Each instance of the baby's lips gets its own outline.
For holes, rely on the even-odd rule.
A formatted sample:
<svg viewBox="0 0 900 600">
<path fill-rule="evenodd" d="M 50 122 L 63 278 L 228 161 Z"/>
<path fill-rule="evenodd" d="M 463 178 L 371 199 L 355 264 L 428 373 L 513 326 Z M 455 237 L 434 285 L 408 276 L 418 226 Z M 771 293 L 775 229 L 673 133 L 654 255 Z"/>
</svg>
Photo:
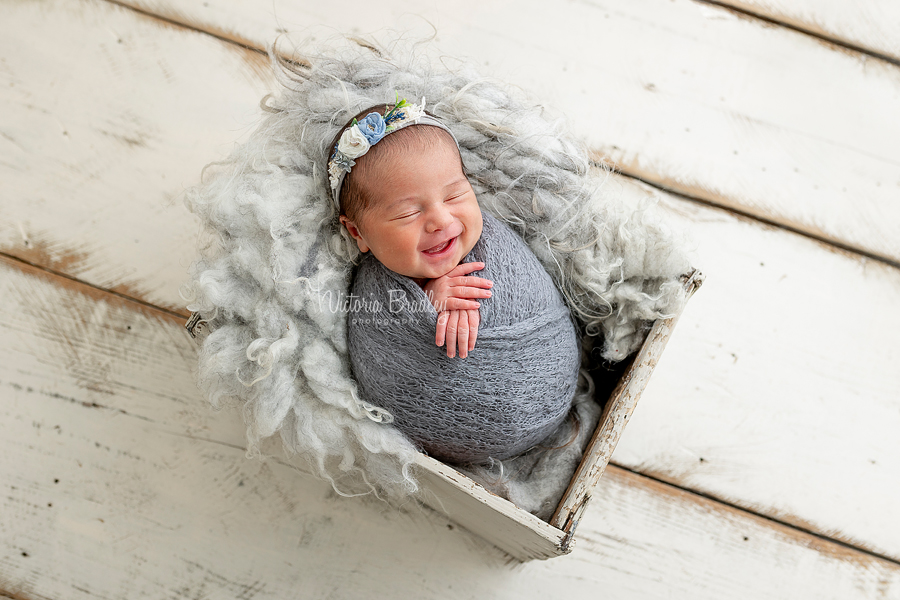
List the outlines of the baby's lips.
<svg viewBox="0 0 900 600">
<path fill-rule="evenodd" d="M 448 247 L 452 244 L 455 237 L 452 237 L 422 251 L 428 254 L 432 254 L 442 252 Z M 439 250 L 435 250 L 439 248 Z"/>
</svg>

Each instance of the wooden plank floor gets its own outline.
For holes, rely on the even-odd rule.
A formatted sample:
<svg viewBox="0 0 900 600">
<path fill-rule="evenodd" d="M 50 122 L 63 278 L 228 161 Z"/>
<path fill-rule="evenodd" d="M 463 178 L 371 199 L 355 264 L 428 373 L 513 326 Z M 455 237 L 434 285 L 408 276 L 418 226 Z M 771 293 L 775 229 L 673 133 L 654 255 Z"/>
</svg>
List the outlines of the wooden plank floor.
<svg viewBox="0 0 900 600">
<path fill-rule="evenodd" d="M 834 1 L 823 2 L 819 0 L 794 0 L 787 2 L 776 0 L 709 0 L 714 4 L 732 7 L 756 16 L 769 19 L 776 23 L 786 25 L 847 47 L 859 49 L 869 54 L 888 59 L 900 64 L 900 4 L 891 0 L 869 0 L 853 3 Z"/>
<path fill-rule="evenodd" d="M 412 16 L 406 3 L 390 1 L 373 14 L 364 0 L 346 0 L 345 11 L 330 11 L 305 4 L 277 4 L 262 0 L 214 3 L 203 0 L 120 0 L 127 5 L 263 49 L 283 29 L 322 40 L 337 31 L 370 32 L 409 28 L 425 37 L 436 27 L 440 48 L 449 55 L 469 57 L 498 76 L 534 91 L 567 117 L 600 158 L 631 175 L 697 199 L 716 204 L 900 263 L 900 206 L 895 200 L 900 189 L 900 121 L 881 117 L 895 113 L 900 77 L 897 65 L 845 47 L 825 46 L 821 39 L 694 0 L 634 0 L 612 4 L 595 1 L 565 0 L 551 10 L 538 0 L 515 3 L 462 0 L 450 12 L 435 4 L 418 8 Z"/>
<path fill-rule="evenodd" d="M 449 53 L 481 57 L 485 69 L 542 94 L 596 150 L 598 158 L 620 164 L 609 193 L 658 196 L 672 220 L 692 234 L 707 282 L 688 307 L 584 520 L 573 554 L 544 563 L 515 564 L 468 532 L 423 509 L 387 510 L 376 501 L 341 499 L 297 468 L 272 443 L 266 463 L 246 459 L 239 414 L 209 410 L 192 382 L 195 348 L 183 332 L 178 287 L 202 240 L 196 223 L 178 201 L 183 188 L 196 182 L 202 165 L 221 156 L 254 125 L 259 98 L 274 86 L 263 56 L 234 42 L 262 48 L 279 26 L 318 36 L 329 27 L 366 31 L 407 22 L 410 4 L 390 3 L 373 19 L 363 9 L 342 11 L 235 0 L 215 2 L 44 0 L 0 7 L 0 487 L 0 598 L 355 598 L 360 596 L 441 598 L 602 597 L 623 598 L 900 598 L 900 446 L 900 379 L 897 375 L 900 291 L 900 159 L 895 146 L 900 67 L 877 56 L 884 25 L 853 24 L 853 49 L 824 43 L 791 20 L 787 28 L 706 3 L 641 1 L 605 7 L 597 3 L 561 3 L 537 28 L 527 4 L 473 3 L 451 11 L 430 5 L 414 8 L 438 27 L 437 45 Z M 829 25 L 831 1 L 796 13 L 809 22 Z"/>
</svg>

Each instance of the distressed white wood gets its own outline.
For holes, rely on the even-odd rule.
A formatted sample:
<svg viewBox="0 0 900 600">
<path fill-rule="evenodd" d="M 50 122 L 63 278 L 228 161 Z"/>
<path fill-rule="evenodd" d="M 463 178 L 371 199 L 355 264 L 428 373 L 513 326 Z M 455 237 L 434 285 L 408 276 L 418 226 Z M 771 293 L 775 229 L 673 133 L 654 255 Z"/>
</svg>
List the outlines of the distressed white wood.
<svg viewBox="0 0 900 600">
<path fill-rule="evenodd" d="M 900 4 L 894 0 L 868 0 L 849 2 L 838 0 L 717 0 L 722 3 L 756 14 L 835 40 L 896 60 L 900 62 Z"/>
<path fill-rule="evenodd" d="M 542 520 L 489 491 L 453 468 L 425 455 L 419 455 L 417 462 L 423 490 L 420 496 L 424 502 L 519 560 L 546 559 L 570 552 L 580 518 L 610 460 L 612 454 L 649 378 L 665 347 L 681 312 L 655 322 L 632 364 L 624 372 L 619 383 L 607 401 L 596 429 L 585 449 L 583 458 L 578 466 L 549 523 Z M 703 275 L 697 271 L 685 275 L 685 288 L 690 295 L 702 284 Z M 195 314 L 186 326 L 192 337 L 198 339 Z"/>
<path fill-rule="evenodd" d="M 719 497 L 756 511 L 900 559 L 900 446 L 896 442 L 900 424 L 900 347 L 900 270 L 834 249 L 817 242 L 715 211 L 665 200 L 673 221 L 689 228 L 698 245 L 695 262 L 707 276 L 702 289 L 688 305 L 612 459 L 616 463 Z M 627 194 L 653 193 L 625 184 Z"/>
<path fill-rule="evenodd" d="M 695 331 L 676 351 L 700 389 L 690 393 L 680 372 L 670 375 L 652 408 L 637 412 L 652 416 L 653 424 L 626 437 L 631 449 L 616 460 L 650 473 L 672 474 L 682 482 L 768 514 L 803 522 L 816 531 L 840 536 L 900 558 L 900 518 L 882 519 L 881 514 L 894 515 L 887 499 L 897 496 L 899 476 L 897 446 L 886 443 L 900 427 L 892 399 L 898 397 L 895 353 L 888 332 L 896 331 L 896 273 L 870 264 L 867 276 L 856 261 L 829 254 L 826 248 L 785 233 L 758 231 L 753 224 L 740 225 L 714 211 L 700 211 L 684 223 L 711 236 L 695 263 L 716 282 L 712 288 L 731 292 L 718 298 L 714 309 L 692 310 Z M 142 168 L 153 161 L 141 155 L 122 157 L 119 177 L 80 178 L 90 184 L 91 193 L 69 192 L 74 182 L 37 203 L 31 195 L 8 195 L 16 181 L 33 186 L 55 185 L 52 174 L 41 170 L 53 161 L 53 144 L 47 141 L 48 156 L 22 155 L 20 170 L 4 170 L 4 210 L 0 228 L 17 231 L 27 215 L 35 222 L 55 223 L 56 248 L 89 243 L 101 253 L 91 262 L 101 270 L 123 270 L 151 274 L 159 267 L 176 281 L 195 255 L 196 226 L 182 219 L 187 212 L 177 203 L 164 210 L 140 197 L 119 194 L 120 188 L 143 194 Z M 97 44 L 111 27 L 143 32 L 147 46 L 140 55 L 152 57 L 154 47 L 201 59 L 203 54 L 192 55 L 180 45 L 186 38 L 200 47 L 219 48 L 219 59 L 227 55 L 209 36 L 161 26 L 156 21 L 105 3 L 64 4 L 56 11 L 44 11 L 51 4 L 12 4 L 0 26 L 12 30 L 12 40 L 30 28 L 53 27 L 43 39 L 73 39 L 72 57 L 85 39 Z M 729 469 L 716 470 L 681 448 L 688 441 L 720 452 Z M 13 93 L 32 73 L 51 80 L 52 62 L 49 57 L 41 67 L 21 72 L 14 87 L 0 85 L 1 94 Z M 767 265 L 796 261 L 788 283 L 753 262 L 761 251 Z M 709 348 L 720 343 L 747 360 L 738 367 Z M 852 485 L 833 486 L 834 464 L 843 466 Z M 847 397 L 862 405 L 849 421 L 844 418 Z M 223 90 L 202 77 L 194 91 L 202 100 L 202 89 Z M 69 271 L 99 286 L 108 282 L 73 268 Z M 849 316 L 848 298 L 863 303 L 859 315 Z M 681 390 L 678 403 L 664 402 L 670 388 Z M 831 361 L 827 370 L 809 363 L 809 356 Z M 167 129 L 158 139 L 183 139 L 177 131 Z M 195 100 L 205 110 L 214 111 L 215 102 Z M 762 336 L 763 325 L 786 334 Z M 126 230 L 137 237 L 138 244 L 121 240 Z M 193 72 L 217 71 L 198 61 Z M 173 165 L 160 157 L 160 175 Z M 193 62 L 170 60 L 169 69 Z M 821 325 L 837 321 L 836 334 Z M 799 452 L 810 461 L 789 461 Z M 850 437 L 859 443 L 844 444 L 834 441 Z M 3 53 L 9 65 L 19 54 Z M 825 421 L 810 425 L 810 413 Z M 127 80 L 130 70 L 123 67 L 117 72 Z M 89 112 L 85 123 L 102 118 Z M 706 223 L 707 219 L 720 220 L 718 227 Z M 76 91 L 68 91 L 66 98 L 78 98 Z M 707 330 L 718 331 L 711 343 Z M 726 334 L 719 321 L 731 324 Z M 809 413 L 820 404 L 828 409 Z M 768 401 L 768 411 L 756 410 Z M 757 453 L 745 448 L 763 446 Z M 882 513 L 865 507 L 883 507 Z M 689 203 L 678 210 L 691 211 Z"/>
<path fill-rule="evenodd" d="M 571 551 L 570 538 L 566 531 L 562 531 L 487 490 L 453 468 L 425 455 L 420 455 L 418 459 L 419 477 L 424 489 L 421 494 L 422 501 L 437 511 L 445 514 L 456 522 L 519 560 L 546 559 L 562 555 Z"/>
<path fill-rule="evenodd" d="M 386 29 L 403 31 L 407 37 L 428 37 L 435 26 L 437 46 L 451 57 L 468 57 L 486 72 L 529 89 L 569 119 L 571 129 L 585 138 L 599 158 L 648 181 L 898 262 L 900 258 L 900 120 L 894 118 L 900 93 L 900 67 L 841 48 L 833 47 L 816 38 L 692 0 L 632 0 L 621 2 L 569 0 L 549 5 L 539 0 L 410 4 L 396 0 L 381 2 L 375 11 L 365 0 L 346 0 L 336 12 L 330 5 L 264 0 L 122 0 L 129 5 L 263 48 L 283 31 L 293 32 L 296 40 L 330 38 L 338 33 L 369 34 L 384 38 Z M 888 29 L 897 30 L 894 7 L 885 13 Z M 856 11 L 856 3 L 846 3 L 845 11 Z"/>
<path fill-rule="evenodd" d="M 598 425 L 585 449 L 584 454 L 558 506 L 549 522 L 553 525 L 573 534 L 579 518 L 606 468 L 643 391 L 665 348 L 680 315 L 679 311 L 664 319 L 658 319 L 647 334 L 646 338 L 631 362 L 625 369 L 615 388 L 607 399 Z M 689 297 L 702 285 L 703 274 L 695 270 L 689 274 L 685 274 L 684 284 Z"/>
<path fill-rule="evenodd" d="M 690 307 L 614 460 L 731 501 L 897 557 L 897 513 L 890 500 L 898 496 L 897 446 L 891 443 L 897 432 L 896 317 L 891 317 L 897 305 L 897 272 L 831 252 L 827 248 L 782 232 L 761 229 L 709 210 L 695 210 L 683 203 L 672 204 L 701 241 L 697 264 L 711 277 Z M 244 62 L 246 55 L 199 34 L 168 27 L 103 3 L 6 3 L 0 20 L 0 129 L 14 132 L 13 140 L 0 138 L 3 249 L 105 286 L 114 286 L 163 305 L 177 303 L 172 283 L 180 279 L 194 249 L 195 227 L 183 223 L 184 211 L 175 199 L 155 204 L 141 195 L 165 175 L 182 172 L 192 183 L 200 165 L 212 159 L 209 148 L 185 152 L 179 144 L 210 138 L 222 130 L 221 121 L 212 118 L 202 131 L 183 136 L 193 126 L 177 118 L 189 101 L 201 107 L 190 114 L 194 122 L 229 102 L 229 94 L 243 94 L 241 85 L 256 86 L 253 62 Z M 641 533 L 629 537 L 606 522 L 590 547 L 590 561 L 559 576 L 549 571 L 549 579 L 588 597 L 582 578 L 603 572 L 600 585 L 627 591 L 622 597 L 656 597 L 669 594 L 683 597 L 878 597 L 880 577 L 885 580 L 882 597 L 897 596 L 893 575 L 865 565 L 862 571 L 792 546 L 782 555 L 783 537 L 764 536 L 765 544 L 752 548 L 781 563 L 750 561 L 738 539 L 724 551 L 706 532 L 729 537 L 736 529 L 717 521 L 694 520 L 696 513 L 669 508 L 670 499 L 641 502 L 641 495 L 628 486 L 629 492 L 610 502 L 617 507 L 620 502 L 637 502 L 608 518 L 641 524 Z M 108 310 L 104 303 L 79 304 L 67 295 L 42 306 L 34 290 L 17 282 L 35 313 L 41 305 L 50 324 L 19 323 L 3 332 L 3 402 L 9 389 L 28 407 L 41 408 L 27 388 L 64 396 L 62 389 L 76 389 L 70 396 L 76 409 L 81 401 L 103 405 L 102 399 L 122 400 L 155 410 L 180 401 L 172 374 L 158 369 L 173 360 L 134 346 L 131 355 L 116 337 L 123 324 L 102 333 L 73 325 L 48 343 L 61 309 L 82 311 L 85 323 Z M 221 541 L 203 532 L 230 529 L 244 533 L 234 522 L 218 523 L 198 509 L 191 514 L 197 528 L 184 534 L 197 556 L 210 556 L 206 569 L 190 566 L 173 569 L 173 559 L 158 556 L 172 547 L 173 537 L 149 530 L 131 530 L 128 539 L 146 542 L 142 555 L 131 563 L 117 554 L 120 564 L 93 560 L 98 552 L 107 559 L 116 547 L 91 527 L 90 519 L 61 520 L 76 533 L 57 536 L 45 528 L 48 513 L 38 513 L 38 501 L 18 503 L 13 518 L 0 498 L 0 542 L 32 530 L 39 543 L 66 559 L 31 567 L 16 551 L 2 551 L 0 581 L 8 581 L 9 565 L 15 565 L 16 585 L 57 586 L 52 596 L 72 597 L 72 582 L 83 588 L 88 574 L 93 575 L 89 587 L 118 585 L 121 580 L 109 578 L 109 571 L 131 578 L 124 585 L 164 572 L 152 581 L 149 592 L 133 594 L 160 597 L 158 585 L 173 574 L 197 588 L 224 589 L 230 573 L 241 573 L 250 595 L 253 574 L 266 568 L 255 564 L 226 562 Z M 456 593 L 463 585 L 462 597 L 483 597 L 498 588 L 538 595 L 551 593 L 536 583 L 537 576 L 500 577 L 480 563 L 503 560 L 469 536 L 437 558 L 438 562 L 450 555 L 454 580 L 443 579 L 436 566 L 409 571 L 434 549 L 434 521 L 420 521 L 412 531 L 391 539 L 392 526 L 364 530 L 368 545 L 356 546 L 354 518 L 338 521 L 322 535 L 344 545 L 337 547 L 326 542 L 300 557 L 315 568 L 304 572 L 322 596 L 337 588 L 349 596 L 368 590 L 362 581 L 372 574 L 401 579 L 413 571 L 412 582 L 385 583 L 390 592 L 414 594 L 424 580 L 436 598 Z M 847 69 L 847 58 L 799 61 L 810 71 L 807 85 L 818 88 L 826 109 L 833 94 L 844 95 L 846 113 L 857 99 L 856 113 L 848 120 L 837 110 L 836 127 L 890 136 L 895 121 L 880 101 L 894 93 L 894 79 L 875 72 L 872 60 L 861 66 L 856 77 Z M 159 154 L 128 153 L 131 144 L 106 140 L 108 136 L 85 133 L 81 154 L 58 156 L 60 141 L 50 133 L 68 131 L 66 123 L 96 124 L 146 96 L 154 105 L 166 104 L 169 110 L 155 121 Z M 573 71 L 544 44 L 528 52 L 520 43 L 508 38 L 492 42 L 487 38 L 499 34 L 470 29 L 466 35 L 484 35 L 486 47 L 472 43 L 469 50 L 444 46 L 455 53 L 489 56 L 504 78 L 520 81 L 537 90 L 537 76 L 544 80 L 541 93 L 562 98 L 575 92 L 566 91 L 560 64 Z M 85 482 L 81 504 L 90 507 L 119 485 L 139 499 L 172 489 L 171 472 L 161 470 L 152 477 L 127 463 L 96 463 L 90 472 L 94 487 Z M 35 455 L 35 441 L 10 436 L 0 443 L 32 448 L 24 457 L 2 448 L 0 464 L 26 473 L 17 488 L 31 493 L 52 488 L 45 478 L 50 470 L 49 453 Z M 758 82 L 760 69 L 746 68 L 761 51 L 773 70 L 795 55 L 786 33 L 735 35 L 736 46 L 746 42 L 747 38 L 761 43 L 743 59 L 731 57 L 730 68 Z M 157 442 L 154 431 L 98 429 L 103 435 L 115 434 L 121 451 L 134 454 L 144 448 L 164 451 L 154 444 L 163 444 L 169 453 L 170 441 Z M 581 83 L 608 81 L 608 88 L 631 90 L 617 60 L 631 60 L 629 53 L 604 53 L 611 77 L 601 77 L 600 67 L 593 67 L 595 76 L 574 78 Z M 92 55 L 83 45 L 98 44 L 120 29 L 143 41 L 139 51 L 117 62 L 109 41 Z M 637 20 L 660 40 L 673 40 L 681 35 L 689 47 L 704 46 L 690 41 L 691 29 L 678 19 L 668 20 L 674 29 L 660 32 L 656 13 Z M 880 230 L 897 224 L 889 214 L 878 214 L 862 206 L 856 218 L 868 215 L 869 224 L 846 219 L 845 228 L 866 232 L 876 241 Z M 183 505 L 167 503 L 167 491 L 149 516 L 124 504 L 135 518 L 172 524 Z M 690 96 L 689 77 L 699 72 L 679 73 L 665 54 L 640 60 L 664 63 L 667 85 Z M 195 502 L 218 483 L 203 478 L 196 462 L 179 474 L 191 484 Z M 188 421 L 192 427 L 210 427 L 193 419 L 204 412 L 201 403 L 182 408 L 158 418 L 170 422 Z M 82 445 L 60 446 L 57 458 L 66 467 L 81 458 L 94 442 L 89 435 Z M 162 63 L 176 85 L 166 89 L 166 80 L 158 77 L 153 86 L 141 87 L 141 71 Z M 830 215 L 832 204 L 817 197 L 807 201 L 809 188 L 798 189 L 792 201 L 807 202 L 808 211 Z M 607 34 L 602 23 L 586 20 L 596 28 L 597 38 L 619 40 L 621 48 L 661 48 L 662 41 L 639 44 Z M 322 494 L 313 498 L 302 496 L 310 506 L 329 507 L 318 514 L 334 515 L 335 500 L 317 483 L 308 483 Z M 848 175 L 838 168 L 822 169 L 809 178 L 834 190 L 834 178 Z M 493 8 L 469 6 L 473 21 L 498 27 L 501 19 L 488 19 Z M 712 69 L 708 62 L 715 56 L 698 57 L 704 73 L 711 73 L 735 87 L 737 75 Z M 170 466 L 199 451 L 196 445 L 163 455 Z M 647 40 L 620 13 L 610 13 L 633 40 Z M 25 429 L 29 415 L 21 413 L 0 420 L 4 427 L 13 422 L 15 433 Z M 272 515 L 255 504 L 258 525 L 269 535 Z M 752 147 L 772 149 L 764 144 L 753 146 L 759 137 L 766 139 L 766 127 L 744 132 Z M 350 578 L 338 559 L 346 554 L 362 566 Z M 236 420 L 223 419 L 235 446 L 243 439 Z M 742 174 L 730 164 L 706 164 L 702 171 Z M 680 120 L 678 94 L 669 94 L 659 110 L 671 108 Z M 695 152 L 689 145 L 671 147 L 673 161 Z M 408 562 L 391 561 L 383 555 L 409 548 Z M 476 559 L 460 564 L 455 553 L 478 548 Z M 552 31 L 555 19 L 580 11 L 551 11 L 545 22 Z M 647 131 L 636 147 L 641 150 L 656 143 Z M 730 19 L 707 19 L 740 34 Z M 458 584 L 475 570 L 485 575 L 471 584 Z M 623 127 L 646 122 L 638 117 L 609 125 Z M 687 567 L 673 551 L 685 546 L 689 557 Z M 814 80 L 820 67 L 834 84 L 823 89 L 825 79 Z M 880 124 L 852 120 L 870 118 L 867 112 L 880 114 Z M 439 43 L 446 44 L 454 29 L 443 27 Z M 259 554 L 275 561 L 268 545 L 259 544 Z M 89 351 L 98 347 L 116 348 L 115 356 Z M 628 578 L 607 573 L 611 564 L 628 573 Z M 253 106 L 261 93 L 247 93 L 246 106 Z M 37 332 L 23 347 L 20 331 Z M 177 171 L 187 160 L 197 159 L 196 168 Z M 751 190 L 759 183 L 755 177 L 739 183 Z M 10 288 L 4 289 L 0 306 L 9 306 Z M 580 560 L 577 552 L 549 563 Z M 464 4 L 451 24 L 467 18 Z M 800 565 L 787 575 L 777 565 Z M 131 365 L 125 374 L 116 374 L 126 359 Z M 569 114 L 576 115 L 563 101 L 553 101 Z M 90 426 L 96 422 L 95 412 L 81 421 Z M 316 9 L 329 17 L 335 16 L 324 4 Z M 143 233 L 129 242 L 121 232 Z M 710 42 L 709 56 L 724 53 Z M 595 556 L 596 544 L 607 548 L 606 554 Z M 539 60 L 556 60 L 548 71 Z M 36 250 L 25 248 L 24 239 L 35 242 Z M 67 368 L 68 380 L 52 369 Z M 55 405 L 42 414 L 62 414 Z M 380 514 L 378 507 L 357 520 Z M 33 363 L 23 364 L 23 356 L 36 356 Z M 570 29 L 572 40 L 586 35 Z M 762 102 L 753 94 L 741 101 Z M 166 327 L 153 335 L 172 335 Z M 54 115 L 67 116 L 61 127 Z M 607 514 L 593 508 L 587 516 Z M 686 371 L 694 387 L 685 387 Z M 789 125 L 794 114 L 781 114 Z M 664 379 L 664 366 L 675 360 Z M 108 595 L 132 596 L 107 589 Z M 190 365 L 192 355 L 178 357 Z M 859 580 L 861 588 L 845 591 Z M 656 535 L 667 538 L 656 547 Z M 783 87 L 790 95 L 797 91 L 790 86 Z M 770 570 L 783 577 L 769 579 Z M 41 190 L 41 196 L 30 195 L 32 189 Z M 33 149 L 23 142 L 36 139 Z M 83 492 L 69 490 L 60 497 Z M 239 592 L 225 591 L 223 595 L 237 596 Z M 182 140 L 167 147 L 168 139 Z M 815 152 L 809 155 L 823 165 Z"/>
<path fill-rule="evenodd" d="M 579 530 L 580 540 L 571 555 L 547 561 L 520 564 L 435 514 L 408 505 L 403 510 L 389 509 L 376 500 L 337 498 L 326 484 L 306 476 L 275 450 L 267 461 L 246 460 L 238 414 L 234 410 L 210 411 L 195 389 L 190 373 L 195 348 L 178 321 L 128 301 L 0 260 L 0 480 L 0 593 L 14 598 L 242 598 L 246 599 L 335 598 L 509 599 L 558 597 L 579 598 L 791 599 L 806 597 L 848 600 L 899 597 L 900 567 L 610 466 Z"/>
<path fill-rule="evenodd" d="M 202 166 L 224 156 L 257 119 L 259 98 L 272 86 L 264 59 L 260 54 L 102 2 L 4 2 L 0 23 L 0 250 L 106 288 L 111 288 L 170 309 L 183 310 L 178 290 L 195 255 L 200 226 L 184 207 L 181 194 L 186 187 L 197 184 Z"/>
</svg>

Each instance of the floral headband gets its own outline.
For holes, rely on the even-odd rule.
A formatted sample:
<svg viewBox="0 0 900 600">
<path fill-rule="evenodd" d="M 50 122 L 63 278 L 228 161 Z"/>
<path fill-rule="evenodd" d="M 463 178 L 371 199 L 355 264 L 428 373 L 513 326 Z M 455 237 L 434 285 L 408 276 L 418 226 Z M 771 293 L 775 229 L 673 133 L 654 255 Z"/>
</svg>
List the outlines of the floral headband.
<svg viewBox="0 0 900 600">
<path fill-rule="evenodd" d="M 425 113 L 425 98 L 422 99 L 421 105 L 411 104 L 405 99 L 396 101 L 395 105 L 382 115 L 373 111 L 360 121 L 354 119 L 340 137 L 328 162 L 329 181 L 335 206 L 340 212 L 340 191 L 345 178 L 355 164 L 355 159 L 367 153 L 371 147 L 389 134 L 411 125 L 428 125 L 438 127 L 449 133 L 458 146 L 456 138 L 446 126 L 435 118 Z"/>
</svg>

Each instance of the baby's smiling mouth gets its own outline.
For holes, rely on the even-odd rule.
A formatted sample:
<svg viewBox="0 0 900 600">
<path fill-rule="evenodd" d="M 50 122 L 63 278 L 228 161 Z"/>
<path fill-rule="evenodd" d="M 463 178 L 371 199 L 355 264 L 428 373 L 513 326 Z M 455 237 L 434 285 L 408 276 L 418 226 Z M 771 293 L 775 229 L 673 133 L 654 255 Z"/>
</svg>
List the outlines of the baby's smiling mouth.
<svg viewBox="0 0 900 600">
<path fill-rule="evenodd" d="M 431 248 L 427 249 L 422 252 L 432 255 L 439 254 L 443 252 L 449 248 L 457 238 L 459 236 L 455 236 Z"/>
</svg>

